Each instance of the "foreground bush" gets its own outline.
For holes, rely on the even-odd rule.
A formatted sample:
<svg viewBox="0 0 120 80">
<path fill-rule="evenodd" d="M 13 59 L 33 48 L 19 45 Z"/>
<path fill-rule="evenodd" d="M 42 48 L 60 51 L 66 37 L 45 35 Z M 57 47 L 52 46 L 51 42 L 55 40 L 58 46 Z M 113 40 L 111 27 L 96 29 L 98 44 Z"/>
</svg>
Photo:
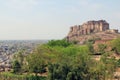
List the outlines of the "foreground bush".
<svg viewBox="0 0 120 80">
<path fill-rule="evenodd" d="M 27 75 L 18 75 L 10 73 L 9 73 L 3 72 L 5 73 L 1 73 L 0 76 L 0 80 L 46 80 L 46 78 L 44 77 L 35 76 Z"/>
</svg>

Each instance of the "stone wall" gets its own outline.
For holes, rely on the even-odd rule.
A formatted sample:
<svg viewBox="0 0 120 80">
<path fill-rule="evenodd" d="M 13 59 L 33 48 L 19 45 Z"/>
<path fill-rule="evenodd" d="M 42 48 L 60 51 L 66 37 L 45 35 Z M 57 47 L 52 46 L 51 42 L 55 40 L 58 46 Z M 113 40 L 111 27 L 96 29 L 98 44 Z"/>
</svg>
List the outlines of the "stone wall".
<svg viewBox="0 0 120 80">
<path fill-rule="evenodd" d="M 76 25 L 71 27 L 70 30 L 70 31 L 67 37 L 69 40 L 69 38 L 73 38 L 74 36 L 74 38 L 82 35 L 86 35 L 99 32 L 109 30 L 109 24 L 104 20 L 100 20 L 98 21 L 89 21 L 81 25 Z"/>
<path fill-rule="evenodd" d="M 107 32 L 114 33 L 118 33 L 118 30 L 116 29 L 111 29 L 106 31 Z"/>
</svg>

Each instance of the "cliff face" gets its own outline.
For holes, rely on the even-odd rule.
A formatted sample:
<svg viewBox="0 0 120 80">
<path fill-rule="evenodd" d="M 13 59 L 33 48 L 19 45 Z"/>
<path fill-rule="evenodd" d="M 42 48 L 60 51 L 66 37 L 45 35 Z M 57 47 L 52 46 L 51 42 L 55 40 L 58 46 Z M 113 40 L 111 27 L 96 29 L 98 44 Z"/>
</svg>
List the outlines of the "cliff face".
<svg viewBox="0 0 120 80">
<path fill-rule="evenodd" d="M 109 29 L 109 23 L 108 23 L 104 20 L 100 20 L 98 21 L 89 21 L 81 25 L 77 25 L 73 26 L 70 28 L 70 32 L 68 34 L 66 38 L 68 41 L 78 41 L 80 43 L 84 43 L 86 40 L 94 38 L 106 39 L 110 40 L 108 39 L 114 39 L 118 37 L 119 37 L 119 35 L 118 30 L 112 29 L 113 30 Z"/>
</svg>

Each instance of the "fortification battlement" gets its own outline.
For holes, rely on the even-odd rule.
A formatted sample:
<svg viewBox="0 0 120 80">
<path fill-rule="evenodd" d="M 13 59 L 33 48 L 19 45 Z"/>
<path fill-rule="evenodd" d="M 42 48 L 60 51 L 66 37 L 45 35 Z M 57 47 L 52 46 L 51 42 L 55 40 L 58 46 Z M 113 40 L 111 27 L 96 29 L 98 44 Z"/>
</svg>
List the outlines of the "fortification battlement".
<svg viewBox="0 0 120 80">
<path fill-rule="evenodd" d="M 98 21 L 89 21 L 81 25 L 76 25 L 71 27 L 70 32 L 80 35 L 83 35 L 97 32 L 109 30 L 109 23 L 108 23 L 104 20 L 100 20 Z"/>
<path fill-rule="evenodd" d="M 103 32 L 107 32 L 112 33 L 110 32 L 114 33 L 118 33 L 118 30 L 114 29 L 110 29 L 109 27 L 109 23 L 104 20 L 100 20 L 96 21 L 92 20 L 90 21 L 88 21 L 84 23 L 81 25 L 76 25 L 71 27 L 70 30 L 70 31 L 67 36 L 68 39 L 75 37 L 78 37 L 82 35 L 87 35 L 93 33 Z"/>
</svg>

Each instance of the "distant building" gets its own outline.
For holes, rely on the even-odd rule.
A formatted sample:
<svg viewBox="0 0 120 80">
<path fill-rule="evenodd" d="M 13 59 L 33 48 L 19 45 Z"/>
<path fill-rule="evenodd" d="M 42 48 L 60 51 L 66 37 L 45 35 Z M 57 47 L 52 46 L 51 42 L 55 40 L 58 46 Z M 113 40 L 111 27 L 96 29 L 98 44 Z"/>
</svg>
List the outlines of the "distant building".
<svg viewBox="0 0 120 80">
<path fill-rule="evenodd" d="M 97 34 L 97 36 L 95 35 L 92 37 L 96 38 L 94 37 L 99 38 L 99 35 L 101 39 L 103 36 L 106 40 L 110 38 L 107 38 L 112 35 L 108 34 L 109 33 L 118 33 L 118 30 L 114 29 L 110 29 L 109 27 L 109 23 L 108 23 L 104 20 L 100 20 L 96 21 L 92 20 L 94 21 L 89 21 L 85 23 L 84 23 L 81 25 L 77 25 L 73 26 L 70 28 L 70 32 L 68 34 L 66 38 L 68 41 L 74 41 L 75 40 L 79 42 L 80 43 L 84 43 L 86 39 L 87 40 L 91 37 L 86 35 L 89 35 L 98 33 L 102 33 L 102 34 Z M 103 34 L 102 32 L 103 32 L 105 33 Z M 114 36 L 110 37 L 113 38 L 113 37 Z"/>
</svg>

